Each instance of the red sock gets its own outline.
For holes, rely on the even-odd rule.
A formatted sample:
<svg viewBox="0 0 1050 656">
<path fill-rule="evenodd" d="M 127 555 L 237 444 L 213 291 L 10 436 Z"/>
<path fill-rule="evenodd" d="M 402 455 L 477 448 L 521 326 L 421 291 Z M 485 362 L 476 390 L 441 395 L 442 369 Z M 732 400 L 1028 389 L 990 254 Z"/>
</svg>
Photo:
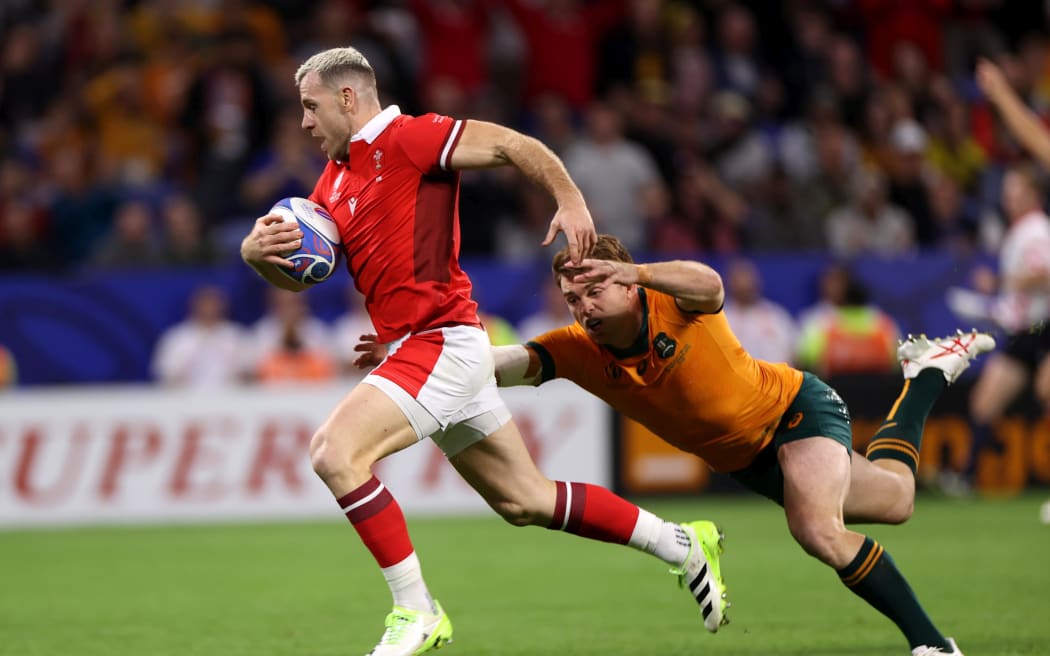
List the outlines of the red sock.
<svg viewBox="0 0 1050 656">
<path fill-rule="evenodd" d="M 386 568 L 401 562 L 413 553 L 414 549 L 408 534 L 407 526 L 402 511 L 394 498 L 380 481 L 373 476 L 368 481 L 338 500 L 339 505 L 358 533 L 362 541 L 372 554 L 381 568 Z"/>
<path fill-rule="evenodd" d="M 639 508 L 603 487 L 582 483 L 555 481 L 557 488 L 556 506 L 552 520 L 548 527 L 553 530 L 560 530 L 593 539 L 620 544 L 628 544 L 638 519 Z"/>
</svg>

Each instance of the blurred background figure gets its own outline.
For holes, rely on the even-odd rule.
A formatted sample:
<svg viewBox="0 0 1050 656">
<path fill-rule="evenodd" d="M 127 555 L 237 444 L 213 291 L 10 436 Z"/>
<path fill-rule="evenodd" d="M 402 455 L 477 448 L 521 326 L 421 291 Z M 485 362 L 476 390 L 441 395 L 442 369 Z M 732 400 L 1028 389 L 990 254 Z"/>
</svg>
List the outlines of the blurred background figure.
<svg viewBox="0 0 1050 656">
<path fill-rule="evenodd" d="M 268 286 L 267 291 L 267 313 L 251 328 L 250 370 L 256 380 L 263 383 L 290 382 L 318 382 L 332 379 L 338 372 L 337 360 L 333 352 L 332 336 L 326 324 L 311 313 L 307 293 L 297 293 Z"/>
<path fill-rule="evenodd" d="M 623 137 L 623 120 L 613 107 L 597 101 L 588 108 L 586 136 L 568 147 L 564 155 L 566 168 L 578 185 L 587 203 L 599 232 L 606 232 L 616 235 L 628 249 L 645 249 L 647 228 L 643 219 L 645 212 L 641 201 L 652 186 L 662 185 L 654 159 L 638 144 L 629 141 Z"/>
<path fill-rule="evenodd" d="M 158 341 L 153 354 L 151 368 L 155 380 L 166 385 L 178 387 L 216 387 L 243 382 L 245 374 L 245 331 L 241 326 L 228 318 L 228 304 L 226 293 L 217 286 L 205 285 L 195 289 L 190 295 L 186 318 L 163 332 Z"/>
<path fill-rule="evenodd" d="M 0 206 L 0 271 L 19 272 L 23 273 L 33 271 L 44 272 L 59 269 L 61 265 L 43 231 L 41 217 L 29 204 L 10 198 Z"/>
<path fill-rule="evenodd" d="M 532 313 L 525 316 L 517 325 L 517 332 L 524 340 L 529 340 L 535 337 L 570 324 L 574 322 L 559 286 L 554 284 L 548 276 L 544 276 L 536 285 L 537 294 L 541 297 L 541 305 L 539 309 Z"/>
<path fill-rule="evenodd" d="M 975 480 L 979 451 L 993 444 L 992 427 L 1019 396 L 1030 387 L 1045 410 L 1050 413 L 1050 257 L 1050 219 L 1044 211 L 1045 195 L 1033 169 L 1022 166 L 1010 169 L 1002 182 L 1002 204 L 1009 226 L 1000 252 L 998 277 L 991 269 L 983 268 L 974 271 L 974 285 L 979 296 L 988 300 L 981 313 L 997 322 L 1006 333 L 1006 340 L 1000 340 L 1000 347 L 987 361 L 971 393 L 970 410 L 974 428 L 974 439 L 968 464 L 958 477 L 943 476 L 942 487 L 949 493 L 966 494 Z M 965 310 L 956 304 L 956 311 Z"/>
<path fill-rule="evenodd" d="M 866 287 L 845 269 L 832 268 L 826 275 L 831 277 L 821 286 L 829 295 L 822 300 L 818 308 L 808 312 L 800 328 L 801 335 L 798 350 L 798 361 L 801 366 L 823 377 L 857 374 L 892 374 L 899 368 L 896 351 L 900 334 L 895 321 L 883 311 L 870 303 Z"/>
<path fill-rule="evenodd" d="M 140 267 L 154 267 L 162 263 L 162 256 L 155 229 L 152 209 L 145 201 L 131 200 L 122 204 L 117 210 L 114 218 L 113 231 L 103 239 L 92 255 L 89 264 L 97 268 L 122 269 Z"/>
<path fill-rule="evenodd" d="M 725 313 L 732 329 L 743 347 L 756 358 L 770 362 L 795 363 L 795 351 L 798 339 L 798 329 L 793 318 L 787 310 L 780 305 L 762 296 L 762 282 L 759 273 L 753 262 L 738 258 L 732 262 L 728 268 L 725 280 L 726 293 Z"/>
<path fill-rule="evenodd" d="M 163 236 L 160 257 L 163 263 L 169 266 L 181 267 L 214 265 L 222 261 L 221 257 L 199 208 L 193 199 L 185 194 L 177 194 L 165 200 L 162 209 L 162 220 Z"/>
<path fill-rule="evenodd" d="M 863 254 L 876 254 L 886 257 L 900 256 L 912 251 L 915 245 L 911 220 L 903 210 L 887 201 L 886 179 L 879 171 L 858 170 L 851 184 L 851 199 L 849 204 L 832 210 L 827 218 L 826 229 L 830 251 L 839 258 L 850 258 Z"/>
</svg>

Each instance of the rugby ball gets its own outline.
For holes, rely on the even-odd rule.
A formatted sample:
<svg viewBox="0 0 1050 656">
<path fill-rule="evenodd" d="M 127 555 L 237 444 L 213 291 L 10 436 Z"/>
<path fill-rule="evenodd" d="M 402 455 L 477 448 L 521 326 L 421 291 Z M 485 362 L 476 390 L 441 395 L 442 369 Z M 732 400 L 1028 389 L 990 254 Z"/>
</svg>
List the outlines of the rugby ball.
<svg viewBox="0 0 1050 656">
<path fill-rule="evenodd" d="M 289 197 L 278 201 L 269 211 L 281 217 L 283 221 L 291 221 L 297 223 L 303 234 L 301 247 L 283 256 L 295 264 L 294 268 L 290 269 L 280 266 L 276 267 L 280 272 L 298 282 L 308 285 L 312 285 L 328 279 L 336 269 L 341 259 L 341 240 L 338 227 L 332 218 L 324 208 L 308 199 L 297 197 Z"/>
</svg>

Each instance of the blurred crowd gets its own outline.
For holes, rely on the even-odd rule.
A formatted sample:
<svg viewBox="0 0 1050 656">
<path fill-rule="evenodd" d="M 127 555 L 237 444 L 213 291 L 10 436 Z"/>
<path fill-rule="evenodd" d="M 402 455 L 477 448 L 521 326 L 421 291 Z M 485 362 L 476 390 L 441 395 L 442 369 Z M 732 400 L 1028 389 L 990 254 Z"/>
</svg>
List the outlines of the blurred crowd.
<svg viewBox="0 0 1050 656">
<path fill-rule="evenodd" d="M 996 60 L 1020 94 L 1041 115 L 1050 117 L 1050 49 L 1046 3 L 997 0 L 803 0 L 734 2 L 721 0 L 4 0 L 0 13 L 0 270 L 56 272 L 98 268 L 203 265 L 232 261 L 247 225 L 281 197 L 308 194 L 324 162 L 317 144 L 304 133 L 293 73 L 300 62 L 317 50 L 350 44 L 364 52 L 379 75 L 382 102 L 414 114 L 428 111 L 506 123 L 538 137 L 562 156 L 585 195 L 600 230 L 617 234 L 632 250 L 658 255 L 821 249 L 847 259 L 859 254 L 903 255 L 922 249 L 993 252 L 1004 230 L 998 198 L 1004 169 L 1023 157 L 975 88 L 972 65 L 979 55 Z M 520 260 L 535 258 L 552 211 L 547 197 L 510 169 L 464 173 L 461 203 L 464 253 Z"/>
</svg>

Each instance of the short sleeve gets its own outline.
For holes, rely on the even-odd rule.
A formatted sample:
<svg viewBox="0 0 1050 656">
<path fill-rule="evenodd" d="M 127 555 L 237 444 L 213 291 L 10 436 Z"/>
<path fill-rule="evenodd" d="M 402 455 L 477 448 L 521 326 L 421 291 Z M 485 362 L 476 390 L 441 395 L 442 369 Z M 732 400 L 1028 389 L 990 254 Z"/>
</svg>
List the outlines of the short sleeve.
<svg viewBox="0 0 1050 656">
<path fill-rule="evenodd" d="M 460 138 L 466 122 L 438 114 L 431 113 L 411 118 L 402 123 L 396 134 L 397 144 L 414 166 L 424 174 L 431 174 L 450 169 L 451 157 Z"/>
<path fill-rule="evenodd" d="M 526 346 L 534 350 L 539 357 L 541 365 L 541 375 L 540 382 L 546 382 L 555 378 L 567 378 L 574 381 L 573 365 L 578 359 L 581 348 L 576 336 L 570 325 L 543 334 L 526 343 Z"/>
</svg>

